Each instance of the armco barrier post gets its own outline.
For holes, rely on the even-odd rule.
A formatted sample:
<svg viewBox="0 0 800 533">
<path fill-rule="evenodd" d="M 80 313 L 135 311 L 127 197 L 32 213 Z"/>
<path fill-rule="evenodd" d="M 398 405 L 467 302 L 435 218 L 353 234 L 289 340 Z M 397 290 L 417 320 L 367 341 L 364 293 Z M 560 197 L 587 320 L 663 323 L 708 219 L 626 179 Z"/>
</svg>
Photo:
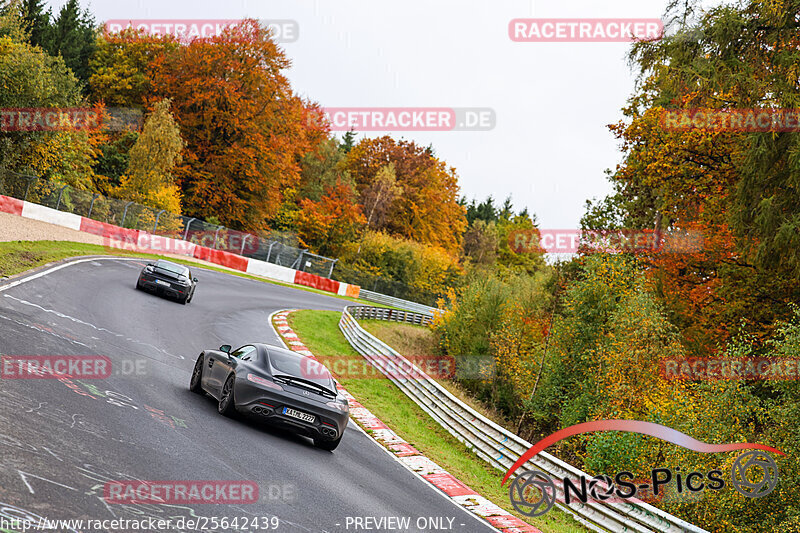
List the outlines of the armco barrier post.
<svg viewBox="0 0 800 533">
<path fill-rule="evenodd" d="M 153 229 L 153 233 L 155 236 L 158 223 L 159 219 L 161 214 L 167 211 L 165 209 L 161 209 L 156 215 L 155 221 Z"/>
<path fill-rule="evenodd" d="M 59 210 L 60 205 L 62 198 L 64 190 L 68 187 L 68 185 L 64 185 L 59 191 L 59 195 L 57 200 L 57 204 L 55 208 L 57 210 Z"/>
<path fill-rule="evenodd" d="M 191 223 L 192 223 L 198 219 L 194 217 L 192 217 L 187 223 L 185 229 L 183 240 L 186 241 Z"/>
<path fill-rule="evenodd" d="M 223 228 L 222 226 L 218 226 L 214 236 L 214 240 L 213 249 L 217 250 L 217 243 L 218 235 L 219 231 Z"/>
<path fill-rule="evenodd" d="M 25 178 L 26 178 L 27 182 L 25 194 L 23 200 L 23 201 L 27 201 L 27 199 L 30 187 L 31 184 L 34 179 L 39 179 L 35 176 L 21 176 Z"/>
<path fill-rule="evenodd" d="M 133 204 L 134 202 L 135 201 L 130 201 L 125 205 L 122 220 L 120 224 L 120 227 L 124 228 L 124 224 L 129 206 Z"/>
<path fill-rule="evenodd" d="M 99 193 L 94 193 L 96 194 L 93 194 L 92 198 L 88 212 L 86 216 L 86 218 L 91 218 L 91 214 L 93 209 L 93 206 L 97 198 L 98 196 L 99 198 Z"/>
</svg>

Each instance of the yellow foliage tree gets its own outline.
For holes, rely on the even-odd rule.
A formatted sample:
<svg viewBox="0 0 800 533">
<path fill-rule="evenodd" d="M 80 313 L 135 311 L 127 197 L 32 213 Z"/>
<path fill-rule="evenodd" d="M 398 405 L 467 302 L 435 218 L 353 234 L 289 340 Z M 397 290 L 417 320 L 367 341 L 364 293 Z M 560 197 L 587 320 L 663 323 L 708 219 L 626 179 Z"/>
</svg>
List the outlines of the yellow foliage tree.
<svg viewBox="0 0 800 533">
<path fill-rule="evenodd" d="M 181 160 L 181 152 L 184 144 L 181 138 L 179 129 L 169 109 L 171 100 L 165 99 L 155 104 L 153 111 L 146 119 L 142 133 L 130 152 L 130 159 L 127 173 L 121 177 L 120 186 L 114 189 L 113 194 L 122 199 L 131 200 L 156 209 L 164 209 L 172 213 L 181 213 L 181 198 L 179 188 L 174 182 L 172 171 Z"/>
</svg>

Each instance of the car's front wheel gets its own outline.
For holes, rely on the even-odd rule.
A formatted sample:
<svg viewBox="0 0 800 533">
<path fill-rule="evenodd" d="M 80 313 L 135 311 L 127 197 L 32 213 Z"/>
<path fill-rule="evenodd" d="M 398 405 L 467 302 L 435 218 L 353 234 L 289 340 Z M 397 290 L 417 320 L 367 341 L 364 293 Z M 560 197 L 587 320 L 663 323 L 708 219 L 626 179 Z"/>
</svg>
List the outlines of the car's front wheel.
<svg viewBox="0 0 800 533">
<path fill-rule="evenodd" d="M 314 445 L 319 448 L 324 450 L 331 451 L 335 450 L 341 442 L 342 436 L 333 441 L 318 439 L 314 439 Z"/>
<path fill-rule="evenodd" d="M 235 411 L 234 388 L 234 384 L 235 380 L 234 375 L 230 375 L 223 386 L 220 396 L 218 407 L 218 412 L 226 416 L 231 417 L 234 415 Z"/>
<path fill-rule="evenodd" d="M 189 390 L 196 393 L 201 394 L 203 393 L 201 382 L 202 380 L 203 366 L 204 358 L 202 353 L 198 358 L 196 363 L 194 367 L 190 383 Z"/>
</svg>

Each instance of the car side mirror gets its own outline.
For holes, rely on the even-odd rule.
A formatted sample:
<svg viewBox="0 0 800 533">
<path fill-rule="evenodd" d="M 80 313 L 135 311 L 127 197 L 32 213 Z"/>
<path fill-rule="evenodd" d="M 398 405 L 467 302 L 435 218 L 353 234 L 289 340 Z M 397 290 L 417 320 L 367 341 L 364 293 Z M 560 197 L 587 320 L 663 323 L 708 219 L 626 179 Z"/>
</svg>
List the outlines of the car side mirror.
<svg viewBox="0 0 800 533">
<path fill-rule="evenodd" d="M 219 350 L 226 353 L 230 354 L 230 352 L 232 348 L 232 346 L 230 345 L 225 344 L 225 345 L 220 346 Z"/>
<path fill-rule="evenodd" d="M 147 266 L 152 267 L 155 267 L 155 264 L 153 263 L 147 263 L 146 267 Z"/>
<path fill-rule="evenodd" d="M 195 283 L 199 282 L 198 281 L 198 280 L 197 278 L 193 278 L 192 282 L 193 281 Z"/>
</svg>

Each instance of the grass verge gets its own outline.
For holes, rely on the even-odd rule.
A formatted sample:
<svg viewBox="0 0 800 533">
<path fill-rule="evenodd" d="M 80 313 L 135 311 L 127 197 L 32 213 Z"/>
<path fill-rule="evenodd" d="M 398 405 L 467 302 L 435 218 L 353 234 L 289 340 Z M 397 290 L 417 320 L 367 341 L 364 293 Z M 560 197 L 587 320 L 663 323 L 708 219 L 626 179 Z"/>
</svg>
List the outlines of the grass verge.
<svg viewBox="0 0 800 533">
<path fill-rule="evenodd" d="M 363 305 L 382 307 L 382 305 L 366 301 L 338 295 L 310 287 L 285 283 L 252 275 L 231 269 L 196 262 L 189 259 L 119 250 L 99 245 L 72 242 L 68 241 L 11 241 L 9 242 L 0 242 L 0 277 L 8 277 L 53 262 L 72 257 L 86 255 L 95 255 L 137 257 L 145 259 L 165 259 L 192 267 L 198 267 L 234 275 L 241 277 L 329 296 Z"/>
<path fill-rule="evenodd" d="M 531 519 L 516 512 L 511 505 L 508 496 L 508 486 L 500 487 L 503 473 L 487 464 L 444 429 L 388 379 L 374 379 L 375 373 L 370 373 L 363 377 L 354 377 L 350 371 L 350 376 L 338 375 L 337 379 L 355 398 L 399 435 L 424 454 L 480 494 L 529 523 L 548 533 L 570 533 L 587 531 L 568 515 L 554 508 L 544 516 Z M 356 353 L 338 329 L 339 312 L 301 310 L 289 315 L 289 324 L 307 347 L 324 363 L 334 357 L 354 362 L 357 369 L 362 368 L 363 357 Z M 329 367 L 333 372 L 337 366 L 328 362 Z"/>
</svg>

